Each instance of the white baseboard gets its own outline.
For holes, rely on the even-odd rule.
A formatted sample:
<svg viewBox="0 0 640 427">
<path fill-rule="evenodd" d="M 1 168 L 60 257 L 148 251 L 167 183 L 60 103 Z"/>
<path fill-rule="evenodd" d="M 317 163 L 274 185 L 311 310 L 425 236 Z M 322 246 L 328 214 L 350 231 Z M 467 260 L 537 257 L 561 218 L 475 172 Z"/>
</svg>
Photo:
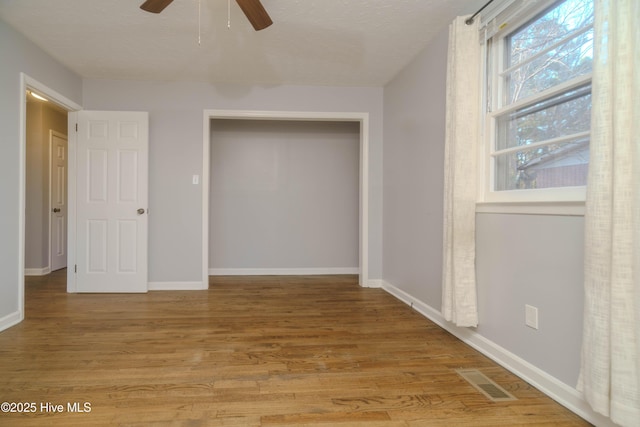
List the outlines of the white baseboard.
<svg viewBox="0 0 640 427">
<path fill-rule="evenodd" d="M 25 268 L 24 273 L 25 276 L 42 276 L 51 273 L 51 270 L 49 266 L 42 268 Z"/>
<path fill-rule="evenodd" d="M 551 398 L 594 425 L 604 427 L 613 427 L 617 426 L 610 419 L 593 411 L 580 392 L 507 350 L 469 328 L 460 328 L 445 320 L 440 311 L 418 300 L 402 290 L 383 280 L 382 288 L 393 296 L 409 305 L 418 312 L 478 351 L 518 376 Z"/>
<path fill-rule="evenodd" d="M 244 275 L 248 276 L 257 275 L 344 275 L 359 274 L 359 268 L 355 267 L 351 268 L 209 268 L 209 275 L 214 276 L 233 276 Z"/>
<path fill-rule="evenodd" d="M 17 311 L 0 318 L 0 331 L 7 329 L 21 322 L 24 318 L 22 312 Z"/>
<path fill-rule="evenodd" d="M 383 280 L 379 279 L 369 279 L 366 285 L 362 285 L 365 287 L 372 288 L 383 288 L 384 282 Z"/>
<path fill-rule="evenodd" d="M 155 291 L 194 290 L 204 290 L 208 289 L 208 283 L 204 283 L 199 281 L 192 282 L 148 282 L 148 291 Z"/>
</svg>

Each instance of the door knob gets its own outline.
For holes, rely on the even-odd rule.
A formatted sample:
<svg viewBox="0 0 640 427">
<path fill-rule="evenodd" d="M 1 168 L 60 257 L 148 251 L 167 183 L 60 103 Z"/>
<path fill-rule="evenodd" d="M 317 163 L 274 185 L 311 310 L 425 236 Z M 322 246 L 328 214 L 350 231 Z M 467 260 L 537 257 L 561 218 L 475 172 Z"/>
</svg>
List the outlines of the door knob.
<svg viewBox="0 0 640 427">
<path fill-rule="evenodd" d="M 144 208 L 141 208 L 137 209 L 137 214 L 140 215 L 144 214 L 145 213 L 145 209 Z"/>
<path fill-rule="evenodd" d="M 62 210 L 59 208 L 54 208 L 51 210 L 55 213 L 58 213 Z"/>
</svg>

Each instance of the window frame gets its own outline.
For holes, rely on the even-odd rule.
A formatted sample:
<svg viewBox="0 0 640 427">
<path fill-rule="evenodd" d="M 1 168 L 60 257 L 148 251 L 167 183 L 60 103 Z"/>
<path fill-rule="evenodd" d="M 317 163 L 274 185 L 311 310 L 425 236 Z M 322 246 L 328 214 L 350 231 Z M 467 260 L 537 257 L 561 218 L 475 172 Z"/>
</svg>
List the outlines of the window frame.
<svg viewBox="0 0 640 427">
<path fill-rule="evenodd" d="M 481 141 L 478 156 L 478 189 L 477 212 L 493 212 L 574 215 L 583 215 L 586 196 L 586 186 L 578 186 L 537 189 L 505 190 L 494 190 L 495 182 L 495 152 L 496 136 L 497 121 L 506 114 L 516 110 L 524 104 L 529 105 L 549 98 L 555 94 L 565 93 L 572 88 L 576 88 L 592 82 L 592 73 L 580 76 L 505 106 L 501 105 L 499 100 L 503 99 L 503 91 L 507 89 L 502 77 L 505 70 L 504 63 L 507 57 L 506 53 L 508 37 L 530 23 L 532 19 L 559 4 L 559 0 L 545 0 L 539 2 L 532 8 L 526 10 L 508 24 L 508 28 L 497 32 L 486 39 L 481 50 L 481 69 L 482 105 Z M 501 2 L 507 6 L 514 1 Z M 582 27 L 578 32 L 588 31 Z M 563 40 L 559 45 L 567 41 Z"/>
</svg>

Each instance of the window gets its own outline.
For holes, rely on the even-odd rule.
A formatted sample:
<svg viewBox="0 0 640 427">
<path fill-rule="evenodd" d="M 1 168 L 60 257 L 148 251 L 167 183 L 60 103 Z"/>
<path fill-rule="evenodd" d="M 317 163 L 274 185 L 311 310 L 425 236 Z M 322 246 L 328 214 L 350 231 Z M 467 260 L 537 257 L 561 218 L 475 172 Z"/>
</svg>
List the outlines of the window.
<svg viewBox="0 0 640 427">
<path fill-rule="evenodd" d="M 485 133 L 486 142 L 484 175 L 485 183 L 483 200 L 488 202 L 541 201 L 583 201 L 589 160 L 591 101 L 591 79 L 593 52 L 593 0 L 563 0 L 552 2 L 514 2 L 494 19 L 493 26 L 498 29 L 488 39 L 486 45 L 486 112 Z M 532 11 L 532 3 L 538 5 Z"/>
</svg>

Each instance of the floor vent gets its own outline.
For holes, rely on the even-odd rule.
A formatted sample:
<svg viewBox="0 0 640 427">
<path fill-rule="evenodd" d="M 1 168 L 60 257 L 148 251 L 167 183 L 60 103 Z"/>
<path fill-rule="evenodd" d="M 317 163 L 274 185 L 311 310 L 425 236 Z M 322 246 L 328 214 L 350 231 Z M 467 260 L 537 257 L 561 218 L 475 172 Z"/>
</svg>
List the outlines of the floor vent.
<svg viewBox="0 0 640 427">
<path fill-rule="evenodd" d="M 498 402 L 517 400 L 514 396 L 510 394 L 505 390 L 487 377 L 479 371 L 474 369 L 460 369 L 455 371 L 475 388 L 482 393 L 488 398 L 493 401 Z"/>
</svg>

